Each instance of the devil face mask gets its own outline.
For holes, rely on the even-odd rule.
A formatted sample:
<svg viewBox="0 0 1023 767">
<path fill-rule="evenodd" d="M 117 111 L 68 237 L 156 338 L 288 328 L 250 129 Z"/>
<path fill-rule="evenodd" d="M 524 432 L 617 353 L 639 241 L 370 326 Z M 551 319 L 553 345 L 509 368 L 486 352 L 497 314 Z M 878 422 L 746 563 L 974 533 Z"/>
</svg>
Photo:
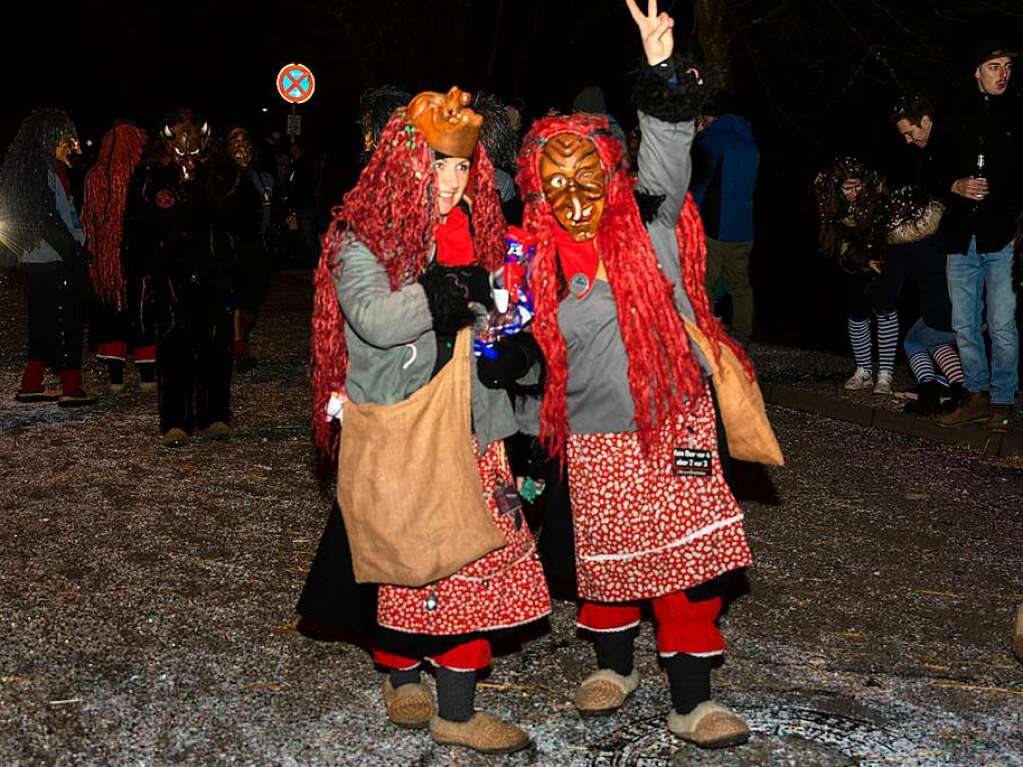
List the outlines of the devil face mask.
<svg viewBox="0 0 1023 767">
<path fill-rule="evenodd" d="M 203 161 L 209 138 L 209 125 L 205 122 L 199 124 L 193 117 L 185 116 L 175 123 L 165 124 L 160 133 L 165 152 L 176 165 L 182 180 L 189 181 L 194 178 L 196 166 Z"/>
<path fill-rule="evenodd" d="M 252 162 L 253 156 L 253 147 L 250 136 L 244 128 L 234 128 L 228 133 L 227 142 L 227 150 L 229 155 L 237 166 L 244 171 L 249 168 Z"/>
<path fill-rule="evenodd" d="M 589 139 L 570 133 L 562 133 L 551 138 L 545 143 L 540 157 L 539 168 L 545 198 L 551 206 L 554 216 L 563 229 L 577 242 L 591 240 L 596 236 L 604 209 L 607 183 L 607 176 L 601 165 L 596 147 Z"/>
</svg>

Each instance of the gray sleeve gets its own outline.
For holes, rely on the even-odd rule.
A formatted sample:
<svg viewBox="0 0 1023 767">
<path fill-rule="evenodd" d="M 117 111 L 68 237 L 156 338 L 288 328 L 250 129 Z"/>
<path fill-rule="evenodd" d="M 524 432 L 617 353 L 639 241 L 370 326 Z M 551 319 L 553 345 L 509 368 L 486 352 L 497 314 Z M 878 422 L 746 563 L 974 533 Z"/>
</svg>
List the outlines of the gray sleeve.
<svg viewBox="0 0 1023 767">
<path fill-rule="evenodd" d="M 695 123 L 691 121 L 672 123 L 663 121 L 639 111 L 638 115 L 642 136 L 638 157 L 638 187 L 647 194 L 664 195 L 665 199 L 658 212 L 657 221 L 673 229 L 681 212 L 691 179 L 692 165 L 690 153 L 695 134 Z"/>
<path fill-rule="evenodd" d="M 354 332 L 368 344 L 384 349 L 411 343 L 432 329 L 432 319 L 424 291 L 417 282 L 392 292 L 386 271 L 369 249 L 361 243 L 354 242 L 345 246 L 339 254 L 340 268 L 334 271 L 335 288 L 345 319 Z"/>
</svg>

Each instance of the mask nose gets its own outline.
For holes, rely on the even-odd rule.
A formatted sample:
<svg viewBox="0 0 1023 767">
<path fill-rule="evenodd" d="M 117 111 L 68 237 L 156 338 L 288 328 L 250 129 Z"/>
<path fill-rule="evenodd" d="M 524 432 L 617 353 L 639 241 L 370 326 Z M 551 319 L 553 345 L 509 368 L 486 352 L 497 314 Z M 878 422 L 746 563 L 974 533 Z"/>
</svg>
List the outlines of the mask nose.
<svg viewBox="0 0 1023 767">
<path fill-rule="evenodd" d="M 578 193 L 573 192 L 569 194 L 572 205 L 572 211 L 571 220 L 578 221 L 582 218 L 582 204 L 580 199 Z"/>
</svg>

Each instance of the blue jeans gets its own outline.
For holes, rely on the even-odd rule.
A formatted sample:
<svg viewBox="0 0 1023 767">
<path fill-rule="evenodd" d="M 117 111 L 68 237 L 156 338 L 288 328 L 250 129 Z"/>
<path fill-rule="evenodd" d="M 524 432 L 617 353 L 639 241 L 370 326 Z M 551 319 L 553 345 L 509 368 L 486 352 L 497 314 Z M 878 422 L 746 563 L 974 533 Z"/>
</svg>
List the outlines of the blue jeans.
<svg viewBox="0 0 1023 767">
<path fill-rule="evenodd" d="M 934 349 L 944 345 L 954 344 L 957 336 L 952 332 L 941 331 L 930 327 L 920 317 L 908 332 L 904 340 L 904 348 L 908 358 L 912 359 L 917 353 L 924 353 L 931 355 Z"/>
<path fill-rule="evenodd" d="M 1011 242 L 998 252 L 977 253 L 976 238 L 972 238 L 966 254 L 949 254 L 947 258 L 947 278 L 952 307 L 952 321 L 962 362 L 966 389 L 972 392 L 990 390 L 992 404 L 1012 404 L 1018 387 L 1018 334 L 1015 322 L 1016 300 L 1012 285 L 1013 246 Z M 987 322 L 991 343 L 991 364 L 989 368 L 982 331 L 985 296 Z"/>
</svg>

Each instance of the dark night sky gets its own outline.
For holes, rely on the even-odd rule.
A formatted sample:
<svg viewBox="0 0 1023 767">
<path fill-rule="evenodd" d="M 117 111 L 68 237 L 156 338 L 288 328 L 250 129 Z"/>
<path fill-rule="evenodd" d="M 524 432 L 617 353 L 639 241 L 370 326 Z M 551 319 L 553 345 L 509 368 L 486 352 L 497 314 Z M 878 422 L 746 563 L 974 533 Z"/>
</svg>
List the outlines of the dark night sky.
<svg viewBox="0 0 1023 767">
<path fill-rule="evenodd" d="M 446 87 L 455 82 L 472 89 L 485 85 L 497 0 L 474 0 L 460 39 L 427 39 L 417 57 L 397 40 L 383 62 L 362 55 L 350 42 L 366 38 L 357 31 L 347 39 L 340 25 L 345 23 L 322 9 L 330 3 L 256 3 L 231 0 L 196 3 L 85 1 L 36 4 L 16 26 L 11 24 L 1 54 L 5 72 L 18 72 L 19 89 L 9 94 L 0 127 L 0 146 L 6 144 L 24 113 L 33 106 L 53 105 L 68 109 L 84 137 L 99 135 L 116 117 L 128 116 L 148 126 L 168 109 L 187 104 L 217 122 L 239 120 L 257 129 L 264 128 L 261 107 L 270 107 L 272 125 L 282 127 L 286 108 L 274 91 L 274 78 L 281 65 L 294 60 L 310 65 L 317 76 L 317 95 L 301 108 L 314 139 L 351 124 L 360 90 L 394 80 L 412 89 Z M 607 83 L 614 103 L 627 69 L 641 49 L 621 0 L 563 0 L 547 4 L 539 25 L 538 50 L 525 50 L 536 0 L 506 0 L 492 89 L 507 99 L 516 88 L 538 109 L 570 101 L 571 95 L 592 80 Z M 391 0 L 390 5 L 407 9 L 406 20 L 388 20 L 414 27 L 425 12 L 418 0 Z M 575 53 L 596 38 L 604 55 L 579 58 Z M 353 19 L 361 24 L 371 2 L 358 2 L 362 16 Z M 360 68 L 352 62 L 369 58 L 371 63 Z M 460 0 L 445 0 L 457 8 Z"/>
<path fill-rule="evenodd" d="M 502 97 L 524 96 L 534 116 L 553 106 L 565 109 L 582 86 L 597 83 L 607 90 L 611 110 L 628 127 L 635 119 L 628 102 L 628 71 L 639 59 L 642 46 L 622 0 L 289 0 L 280 3 L 81 0 L 32 4 L 16 18 L 7 15 L 0 55 L 8 89 L 0 119 L 0 148 L 5 147 L 26 111 L 33 106 L 61 106 L 70 112 L 84 139 L 98 139 L 116 117 L 128 117 L 151 129 L 163 112 L 189 105 L 211 120 L 215 134 L 237 121 L 260 134 L 283 129 L 287 110 L 274 91 L 274 78 L 281 65 L 296 60 L 311 66 L 318 77 L 315 99 L 303 107 L 303 138 L 351 166 L 357 154 L 356 113 L 358 94 L 366 88 L 394 82 L 409 90 L 488 87 Z M 999 29 L 1017 41 L 1023 37 L 1023 16 L 1017 0 L 934 0 L 929 5 L 939 13 L 922 14 L 914 4 L 856 0 L 734 0 L 747 22 L 731 28 L 739 110 L 751 117 L 762 152 L 758 200 L 758 253 L 753 272 L 764 313 L 782 334 L 811 317 L 835 317 L 802 330 L 802 338 L 841 329 L 827 270 L 815 254 L 813 209 L 809 191 L 814 172 L 835 152 L 868 148 L 897 154 L 904 152 L 884 117 L 900 87 L 919 86 L 939 96 L 955 92 L 952 82 L 966 83 L 958 57 L 981 29 Z M 689 40 L 691 0 L 661 0 L 661 7 L 676 16 L 677 39 Z M 491 79 L 488 75 L 497 8 L 505 7 Z M 344 188 L 340 178 L 325 193 L 336 202 Z M 892 64 L 868 55 L 868 38 Z M 808 307 L 808 313 L 791 318 L 791 307 Z M 770 23 L 754 22 L 759 13 Z"/>
</svg>

